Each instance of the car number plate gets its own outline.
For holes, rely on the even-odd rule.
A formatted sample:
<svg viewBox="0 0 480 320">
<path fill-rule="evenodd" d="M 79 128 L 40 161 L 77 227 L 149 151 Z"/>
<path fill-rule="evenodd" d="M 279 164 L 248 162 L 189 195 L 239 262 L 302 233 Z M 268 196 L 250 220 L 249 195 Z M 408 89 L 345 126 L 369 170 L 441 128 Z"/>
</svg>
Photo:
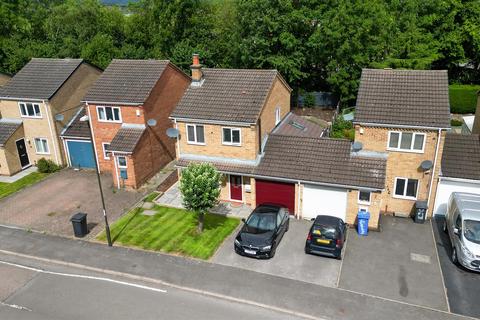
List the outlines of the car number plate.
<svg viewBox="0 0 480 320">
<path fill-rule="evenodd" d="M 317 243 L 325 244 L 329 244 L 330 242 L 330 240 L 318 239 L 317 238 Z"/>
<path fill-rule="evenodd" d="M 256 255 L 256 251 L 252 250 L 245 249 L 245 251 L 244 249 L 245 253 L 249 254 Z"/>
</svg>

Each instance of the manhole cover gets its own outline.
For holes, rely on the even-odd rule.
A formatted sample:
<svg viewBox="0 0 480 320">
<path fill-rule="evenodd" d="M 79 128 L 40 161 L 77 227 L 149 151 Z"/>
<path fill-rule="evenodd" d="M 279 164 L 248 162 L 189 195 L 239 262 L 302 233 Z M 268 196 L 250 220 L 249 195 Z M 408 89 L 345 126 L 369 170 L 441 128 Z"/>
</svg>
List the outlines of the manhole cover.
<svg viewBox="0 0 480 320">
<path fill-rule="evenodd" d="M 427 255 L 425 255 L 414 253 L 410 253 L 410 257 L 412 261 L 429 264 L 431 263 L 431 257 Z"/>
</svg>

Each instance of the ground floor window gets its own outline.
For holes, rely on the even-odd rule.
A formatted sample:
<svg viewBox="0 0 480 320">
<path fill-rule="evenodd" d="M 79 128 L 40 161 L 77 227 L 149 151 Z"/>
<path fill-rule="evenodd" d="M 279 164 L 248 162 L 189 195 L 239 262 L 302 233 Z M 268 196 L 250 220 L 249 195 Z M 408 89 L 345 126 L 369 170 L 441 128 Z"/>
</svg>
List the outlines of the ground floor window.
<svg viewBox="0 0 480 320">
<path fill-rule="evenodd" d="M 361 191 L 360 189 L 358 199 L 358 203 L 363 204 L 370 204 L 371 194 L 371 192 L 369 191 Z"/>
<path fill-rule="evenodd" d="M 394 195 L 395 197 L 411 199 L 416 199 L 417 197 L 418 185 L 418 180 L 416 179 L 411 179 L 399 177 L 395 178 L 395 186 Z"/>
<path fill-rule="evenodd" d="M 118 156 L 117 158 L 117 162 L 120 174 L 120 177 L 125 180 L 128 179 L 127 168 L 127 158 L 124 156 Z"/>
<path fill-rule="evenodd" d="M 39 154 L 49 154 L 48 142 L 46 138 L 35 138 L 35 143 L 36 153 Z"/>
</svg>

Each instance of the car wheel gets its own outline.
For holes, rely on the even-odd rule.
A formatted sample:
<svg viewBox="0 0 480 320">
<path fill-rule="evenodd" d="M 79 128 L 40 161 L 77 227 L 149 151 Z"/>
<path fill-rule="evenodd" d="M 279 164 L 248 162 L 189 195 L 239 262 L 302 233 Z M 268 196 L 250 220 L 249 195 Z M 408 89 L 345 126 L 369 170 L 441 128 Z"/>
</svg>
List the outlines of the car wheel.
<svg viewBox="0 0 480 320">
<path fill-rule="evenodd" d="M 288 232 L 289 228 L 289 223 L 288 221 L 286 227 L 285 232 Z"/>
<path fill-rule="evenodd" d="M 305 254 L 310 254 L 310 250 L 305 246 L 304 250 L 305 252 Z"/>
<path fill-rule="evenodd" d="M 273 248 L 270 254 L 269 258 L 273 258 L 274 257 L 276 252 L 276 247 L 274 250 Z"/>
<path fill-rule="evenodd" d="M 451 257 L 452 261 L 454 264 L 458 264 L 458 258 L 457 254 L 456 249 L 457 248 L 453 247 Z"/>
<path fill-rule="evenodd" d="M 447 228 L 447 224 L 446 219 L 443 223 L 443 229 L 442 227 L 443 231 L 443 232 L 447 233 L 448 232 Z"/>
</svg>

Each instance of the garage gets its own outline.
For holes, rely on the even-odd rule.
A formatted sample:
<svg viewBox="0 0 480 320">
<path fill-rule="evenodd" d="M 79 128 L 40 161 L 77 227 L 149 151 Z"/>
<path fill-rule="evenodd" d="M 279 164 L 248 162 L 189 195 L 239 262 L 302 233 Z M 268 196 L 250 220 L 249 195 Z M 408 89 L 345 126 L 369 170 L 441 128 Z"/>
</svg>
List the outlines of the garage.
<svg viewBox="0 0 480 320">
<path fill-rule="evenodd" d="M 302 214 L 303 218 L 308 219 L 314 218 L 318 215 L 327 215 L 339 217 L 344 221 L 346 220 L 347 202 L 347 189 L 327 187 L 323 186 L 309 185 L 305 184 L 303 188 L 303 201 Z"/>
<path fill-rule="evenodd" d="M 67 151 L 69 160 L 70 166 L 77 168 L 95 168 L 95 161 L 93 153 L 92 144 L 90 141 L 80 140 L 66 140 Z"/>
<path fill-rule="evenodd" d="M 434 209 L 434 215 L 445 215 L 449 198 L 452 192 L 464 192 L 469 193 L 480 194 L 480 181 L 469 181 L 451 180 L 447 178 L 441 178 L 441 179 L 438 185 L 437 192 Z"/>
<path fill-rule="evenodd" d="M 264 203 L 274 203 L 278 204 L 283 205 L 289 209 L 290 214 L 294 215 L 295 205 L 295 184 L 264 180 L 256 180 L 256 204 L 257 206 Z"/>
</svg>

